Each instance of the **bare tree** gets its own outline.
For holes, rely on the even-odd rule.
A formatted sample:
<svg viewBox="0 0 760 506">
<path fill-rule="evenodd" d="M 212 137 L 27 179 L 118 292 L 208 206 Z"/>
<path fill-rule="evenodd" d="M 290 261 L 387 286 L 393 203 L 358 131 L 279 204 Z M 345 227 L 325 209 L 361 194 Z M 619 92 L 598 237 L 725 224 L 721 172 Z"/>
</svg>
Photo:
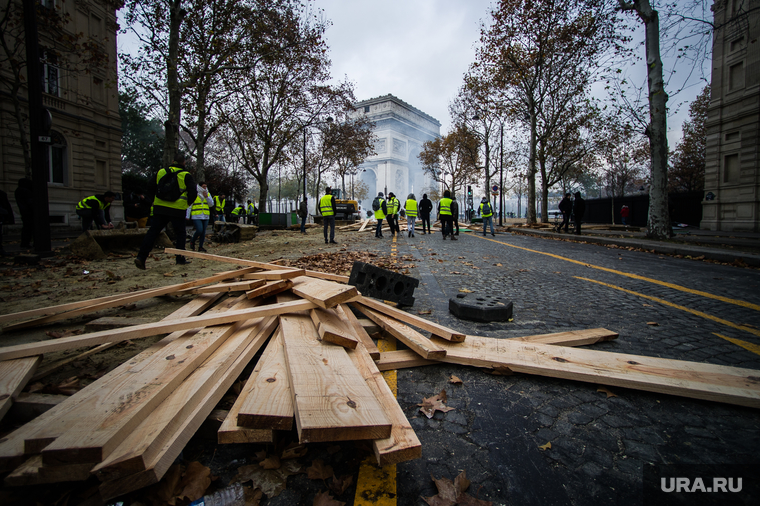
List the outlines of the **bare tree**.
<svg viewBox="0 0 760 506">
<path fill-rule="evenodd" d="M 457 125 L 453 131 L 447 135 L 424 143 L 419 157 L 423 170 L 434 180 L 441 183 L 455 195 L 457 188 L 463 187 L 478 174 L 480 165 L 479 150 L 479 141 L 475 134 L 464 125 Z"/>
</svg>

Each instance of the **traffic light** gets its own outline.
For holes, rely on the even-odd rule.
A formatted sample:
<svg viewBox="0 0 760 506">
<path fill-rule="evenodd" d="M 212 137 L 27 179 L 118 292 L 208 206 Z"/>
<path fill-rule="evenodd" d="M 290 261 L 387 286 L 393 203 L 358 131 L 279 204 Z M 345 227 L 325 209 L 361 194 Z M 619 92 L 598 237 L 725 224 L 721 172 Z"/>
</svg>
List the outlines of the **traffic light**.
<svg viewBox="0 0 760 506">
<path fill-rule="evenodd" d="M 472 196 L 473 195 L 472 188 L 469 184 L 467 187 L 468 196 Z"/>
</svg>

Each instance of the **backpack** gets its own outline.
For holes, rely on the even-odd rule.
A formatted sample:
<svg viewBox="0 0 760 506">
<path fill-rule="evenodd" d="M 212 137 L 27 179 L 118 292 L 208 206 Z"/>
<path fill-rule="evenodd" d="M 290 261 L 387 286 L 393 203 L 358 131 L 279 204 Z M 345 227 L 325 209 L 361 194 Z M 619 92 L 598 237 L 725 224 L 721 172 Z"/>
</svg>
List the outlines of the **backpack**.
<svg viewBox="0 0 760 506">
<path fill-rule="evenodd" d="M 490 203 L 483 203 L 482 214 L 484 215 L 491 214 L 491 208 Z"/>
<path fill-rule="evenodd" d="M 375 197 L 372 203 L 372 207 L 373 211 L 378 211 L 381 207 L 379 197 Z"/>
<path fill-rule="evenodd" d="M 173 171 L 169 168 L 166 173 L 158 182 L 156 196 L 161 200 L 172 202 L 177 200 L 181 197 L 182 193 L 179 183 L 178 176 L 180 172 L 184 172 L 183 170 Z"/>
</svg>

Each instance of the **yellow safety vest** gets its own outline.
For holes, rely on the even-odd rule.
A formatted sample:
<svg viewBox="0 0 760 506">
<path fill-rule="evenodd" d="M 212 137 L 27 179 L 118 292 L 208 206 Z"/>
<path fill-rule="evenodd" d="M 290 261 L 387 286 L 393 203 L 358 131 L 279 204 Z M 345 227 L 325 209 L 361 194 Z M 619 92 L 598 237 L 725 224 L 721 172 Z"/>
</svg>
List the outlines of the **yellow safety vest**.
<svg viewBox="0 0 760 506">
<path fill-rule="evenodd" d="M 417 201 L 412 199 L 407 199 L 406 204 L 405 202 L 406 213 L 408 217 L 417 217 Z"/>
<path fill-rule="evenodd" d="M 252 203 L 247 206 L 247 210 L 248 214 L 252 215 L 255 214 L 255 205 Z"/>
<path fill-rule="evenodd" d="M 204 215 L 209 215 L 209 207 L 206 199 L 198 195 L 198 196 L 192 206 L 191 211 L 191 216 Z"/>
<path fill-rule="evenodd" d="M 85 209 L 92 209 L 96 208 L 91 205 L 97 203 L 97 209 L 103 210 L 110 206 L 110 203 L 106 203 L 102 202 L 95 196 L 90 196 L 85 198 L 81 201 L 76 204 L 76 209 L 80 210 Z"/>
<path fill-rule="evenodd" d="M 187 187 L 185 183 L 185 177 L 189 174 L 185 169 L 180 167 L 170 166 L 168 170 L 174 172 L 180 172 L 177 176 L 180 189 L 182 192 L 179 198 L 175 201 L 167 201 L 160 199 L 156 196 L 154 199 L 154 205 L 158 205 L 169 208 L 178 209 L 184 211 L 189 207 L 189 203 L 187 201 Z M 167 169 L 161 169 L 157 175 L 157 184 L 167 173 Z"/>
<path fill-rule="evenodd" d="M 334 213 L 332 206 L 332 195 L 326 193 L 320 200 L 320 211 L 323 216 L 332 216 Z"/>
<path fill-rule="evenodd" d="M 244 208 L 241 206 L 237 206 L 239 207 L 234 208 L 231 214 L 235 216 L 239 216 L 242 211 L 244 211 Z"/>
<path fill-rule="evenodd" d="M 440 214 L 442 215 L 446 215 L 450 216 L 452 215 L 451 211 L 451 207 L 452 199 L 448 198 L 442 198 L 440 202 Z"/>
<path fill-rule="evenodd" d="M 400 203 L 397 198 L 394 197 L 388 200 L 388 213 L 389 215 L 393 215 L 398 214 L 400 207 Z"/>
<path fill-rule="evenodd" d="M 215 197 L 214 198 L 215 206 L 215 210 L 218 212 L 223 212 L 226 203 L 226 199 L 221 201 L 220 201 L 218 196 L 217 196 Z"/>
<path fill-rule="evenodd" d="M 484 203 L 481 203 L 479 208 L 482 217 L 489 217 L 493 215 L 493 212 L 492 207 L 489 202 L 489 208 L 491 208 L 491 212 L 487 214 L 484 213 L 483 210 Z"/>
<path fill-rule="evenodd" d="M 379 207 L 377 211 L 375 211 L 375 218 L 378 219 L 383 219 L 387 216 L 383 213 L 382 209 L 382 205 L 385 201 L 381 198 L 379 198 L 380 207 Z"/>
</svg>

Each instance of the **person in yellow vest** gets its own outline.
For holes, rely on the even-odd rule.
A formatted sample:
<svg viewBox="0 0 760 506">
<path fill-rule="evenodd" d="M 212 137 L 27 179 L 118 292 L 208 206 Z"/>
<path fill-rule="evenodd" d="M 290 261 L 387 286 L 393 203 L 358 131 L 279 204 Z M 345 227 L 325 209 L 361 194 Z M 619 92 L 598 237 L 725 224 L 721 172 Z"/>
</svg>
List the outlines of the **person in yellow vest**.
<svg viewBox="0 0 760 506">
<path fill-rule="evenodd" d="M 243 205 L 242 204 L 235 207 L 234 208 L 231 213 L 232 219 L 234 223 L 239 223 L 240 218 L 243 217 L 244 219 L 246 212 L 245 214 L 245 209 Z"/>
<path fill-rule="evenodd" d="M 408 196 L 404 207 L 406 214 L 408 229 L 408 237 L 414 237 L 415 225 L 418 212 L 418 208 L 416 198 L 414 194 L 410 193 Z"/>
<path fill-rule="evenodd" d="M 198 240 L 198 252 L 204 252 L 208 251 L 203 247 L 205 242 L 207 226 L 214 209 L 215 203 L 212 196 L 209 193 L 205 182 L 200 182 L 197 187 L 197 196 L 193 204 L 186 210 L 186 219 L 190 219 L 196 229 L 190 241 L 190 249 L 195 251 L 195 244 Z"/>
<path fill-rule="evenodd" d="M 153 209 L 152 223 L 144 239 L 137 256 L 134 261 L 137 268 L 145 270 L 145 262 L 154 246 L 155 241 L 166 226 L 171 222 L 175 237 L 175 247 L 180 250 L 184 250 L 186 238 L 185 225 L 186 211 L 190 203 L 195 202 L 197 195 L 197 186 L 192 175 L 185 170 L 185 155 L 179 151 L 168 168 L 159 170 L 155 179 L 151 180 L 151 192 L 155 195 Z M 173 200 L 165 200 L 160 197 L 167 196 L 164 192 L 167 186 L 166 182 L 174 182 L 175 178 L 180 196 Z M 183 255 L 176 255 L 176 264 L 183 265 L 190 263 Z M 161 183 L 164 178 L 170 178 L 162 184 Z"/>
<path fill-rule="evenodd" d="M 388 212 L 387 219 L 390 229 L 392 236 L 400 232 L 398 221 L 399 217 L 400 203 L 393 192 L 388 192 L 388 199 L 387 204 Z"/>
<path fill-rule="evenodd" d="M 76 204 L 76 213 L 81 219 L 83 232 L 90 229 L 94 221 L 98 229 L 113 229 L 110 216 L 110 209 L 111 204 L 116 198 L 116 193 L 108 191 L 101 195 L 97 194 L 85 198 Z"/>
<path fill-rule="evenodd" d="M 335 234 L 335 222 L 336 204 L 334 196 L 331 193 L 332 191 L 330 187 L 326 187 L 325 194 L 319 201 L 319 208 L 323 218 L 324 234 L 325 244 L 328 244 L 328 225 L 330 229 L 329 243 L 336 244 L 338 243 L 334 240 Z"/>
<path fill-rule="evenodd" d="M 215 204 L 214 209 L 215 221 L 226 221 L 225 216 L 225 211 L 226 199 L 224 194 L 221 194 L 214 197 Z"/>
<path fill-rule="evenodd" d="M 457 240 L 456 236 L 453 233 L 453 218 L 451 208 L 453 200 L 451 198 L 450 190 L 445 190 L 443 197 L 439 202 L 437 210 L 439 219 L 441 223 L 441 228 L 444 240 L 450 235 L 452 240 Z"/>
<path fill-rule="evenodd" d="M 251 200 L 248 200 L 246 209 L 247 217 L 247 224 L 250 225 L 255 224 L 256 218 L 258 214 L 258 210 Z"/>
<path fill-rule="evenodd" d="M 481 201 L 479 208 L 479 213 L 481 214 L 483 221 L 483 236 L 486 236 L 487 225 L 490 224 L 491 235 L 495 237 L 493 222 L 493 210 L 488 198 L 484 196 Z"/>
<path fill-rule="evenodd" d="M 382 220 L 386 217 L 388 212 L 387 205 L 386 201 L 384 200 L 384 196 L 383 192 L 379 192 L 377 197 L 374 200 L 372 205 L 377 223 L 375 238 L 382 238 Z"/>
</svg>

